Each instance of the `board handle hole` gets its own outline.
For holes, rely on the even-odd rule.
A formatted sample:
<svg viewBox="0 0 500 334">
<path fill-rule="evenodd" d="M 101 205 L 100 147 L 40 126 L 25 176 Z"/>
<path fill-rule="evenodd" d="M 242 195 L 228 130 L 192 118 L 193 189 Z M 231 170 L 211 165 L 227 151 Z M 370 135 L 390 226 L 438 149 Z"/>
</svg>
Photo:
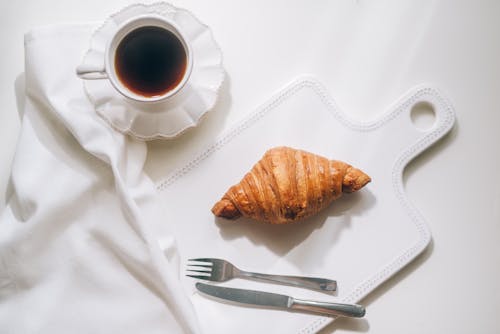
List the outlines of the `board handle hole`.
<svg viewBox="0 0 500 334">
<path fill-rule="evenodd" d="M 413 124 L 418 130 L 426 131 L 432 128 L 436 122 L 436 113 L 434 107 L 430 102 L 422 101 L 415 104 L 412 108 L 410 113 L 410 117 Z"/>
</svg>

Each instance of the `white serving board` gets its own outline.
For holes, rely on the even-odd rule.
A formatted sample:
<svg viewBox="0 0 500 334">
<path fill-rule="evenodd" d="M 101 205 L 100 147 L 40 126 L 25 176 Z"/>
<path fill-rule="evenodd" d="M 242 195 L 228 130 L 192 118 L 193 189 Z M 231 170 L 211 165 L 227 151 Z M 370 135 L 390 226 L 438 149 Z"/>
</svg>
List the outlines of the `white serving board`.
<svg viewBox="0 0 500 334">
<path fill-rule="evenodd" d="M 289 85 L 191 161 L 158 184 L 160 195 L 166 209 L 165 228 L 174 233 L 183 268 L 188 258 L 205 257 L 225 258 L 243 269 L 269 273 L 326 277 L 338 280 L 339 290 L 333 295 L 290 287 L 240 280 L 227 281 L 223 286 L 247 288 L 288 294 L 298 298 L 343 302 L 357 302 L 416 257 L 429 243 L 431 234 L 421 215 L 407 199 L 402 182 L 403 169 L 412 159 L 438 140 L 452 128 L 454 121 L 454 110 L 435 88 L 422 86 L 413 89 L 379 119 L 368 123 L 352 121 L 342 114 L 322 85 L 312 78 L 302 78 Z M 277 145 L 286 145 L 347 162 L 363 170 L 372 177 L 372 182 L 359 192 L 342 197 L 318 215 L 300 223 L 280 226 L 273 226 L 242 219 L 233 222 L 214 218 L 210 210 L 213 204 L 257 162 L 266 150 Z M 185 291 L 191 298 L 204 331 L 208 333 L 315 333 L 334 318 L 269 309 L 251 308 L 213 301 L 196 292 L 193 279 L 183 277 Z M 426 131 L 419 130 L 411 121 L 410 114 L 413 106 L 420 102 L 427 102 L 433 106 L 436 118 L 434 125 Z"/>
</svg>

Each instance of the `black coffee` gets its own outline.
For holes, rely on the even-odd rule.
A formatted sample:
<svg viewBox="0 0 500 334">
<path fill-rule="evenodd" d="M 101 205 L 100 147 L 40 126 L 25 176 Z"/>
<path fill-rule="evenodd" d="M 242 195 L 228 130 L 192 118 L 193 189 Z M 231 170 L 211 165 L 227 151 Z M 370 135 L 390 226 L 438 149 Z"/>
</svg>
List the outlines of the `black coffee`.
<svg viewBox="0 0 500 334">
<path fill-rule="evenodd" d="M 129 89 L 137 94 L 147 97 L 152 97 L 164 94 L 176 87 L 182 79 L 186 70 L 187 62 L 187 55 L 182 43 L 173 33 L 165 29 L 154 26 L 145 26 L 132 31 L 121 41 L 117 48 L 115 58 L 115 66 L 118 77 L 123 84 Z"/>
</svg>

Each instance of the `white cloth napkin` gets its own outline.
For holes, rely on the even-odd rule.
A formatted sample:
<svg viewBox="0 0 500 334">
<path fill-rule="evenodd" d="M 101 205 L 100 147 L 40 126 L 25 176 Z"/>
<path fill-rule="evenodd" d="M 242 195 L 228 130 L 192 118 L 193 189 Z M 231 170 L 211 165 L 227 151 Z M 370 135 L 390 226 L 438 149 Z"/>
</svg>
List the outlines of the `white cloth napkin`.
<svg viewBox="0 0 500 334">
<path fill-rule="evenodd" d="M 84 92 L 82 82 L 75 74 L 75 70 L 88 46 L 94 25 L 54 25 L 33 30 L 25 36 L 26 103 L 18 145 L 12 169 L 12 193 L 0 219 L 0 326 L 2 333 L 159 333 L 200 332 L 192 305 L 180 288 L 178 256 L 174 239 L 157 240 L 150 232 L 150 226 L 161 223 L 163 214 L 155 196 L 155 187 L 142 170 L 147 153 L 145 143 L 131 139 L 111 129 L 96 114 Z"/>
</svg>

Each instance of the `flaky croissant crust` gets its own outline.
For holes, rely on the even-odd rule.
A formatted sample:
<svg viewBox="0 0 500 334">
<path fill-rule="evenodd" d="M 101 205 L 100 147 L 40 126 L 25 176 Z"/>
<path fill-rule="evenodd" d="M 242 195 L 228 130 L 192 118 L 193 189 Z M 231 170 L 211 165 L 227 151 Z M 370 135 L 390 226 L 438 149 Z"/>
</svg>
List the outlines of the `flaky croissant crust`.
<svg viewBox="0 0 500 334">
<path fill-rule="evenodd" d="M 280 224 L 296 221 L 312 215 L 323 209 L 344 193 L 350 193 L 358 190 L 371 181 L 370 177 L 361 171 L 342 161 L 332 160 L 304 151 L 286 147 L 277 147 L 269 150 L 264 155 L 243 178 L 239 183 L 231 187 L 219 201 L 212 207 L 212 212 L 217 216 L 231 219 L 235 219 L 243 215 L 259 221 Z"/>
</svg>

